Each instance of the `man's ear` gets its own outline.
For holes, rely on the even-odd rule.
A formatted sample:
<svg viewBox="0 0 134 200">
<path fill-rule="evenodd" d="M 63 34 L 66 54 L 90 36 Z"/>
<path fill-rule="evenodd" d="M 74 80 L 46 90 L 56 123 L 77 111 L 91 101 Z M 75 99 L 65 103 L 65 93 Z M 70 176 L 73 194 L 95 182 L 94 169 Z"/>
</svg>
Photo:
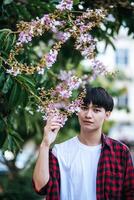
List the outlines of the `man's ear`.
<svg viewBox="0 0 134 200">
<path fill-rule="evenodd" d="M 106 111 L 105 121 L 106 120 L 108 120 L 109 116 L 110 118 L 111 112 L 110 111 Z"/>
</svg>

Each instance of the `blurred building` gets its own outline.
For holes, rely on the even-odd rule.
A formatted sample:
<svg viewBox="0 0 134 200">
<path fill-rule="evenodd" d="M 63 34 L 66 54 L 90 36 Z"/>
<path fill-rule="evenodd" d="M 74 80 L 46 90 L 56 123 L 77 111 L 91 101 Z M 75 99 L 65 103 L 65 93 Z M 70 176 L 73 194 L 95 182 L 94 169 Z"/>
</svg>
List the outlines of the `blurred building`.
<svg viewBox="0 0 134 200">
<path fill-rule="evenodd" d="M 107 67 L 108 65 L 109 70 L 115 69 L 119 71 L 122 75 L 122 78 L 118 79 L 115 84 L 114 84 L 116 88 L 120 89 L 122 88 L 126 88 L 125 92 L 120 96 L 115 98 L 114 100 L 115 104 L 115 108 L 112 114 L 110 119 L 114 121 L 115 121 L 115 125 L 111 128 L 109 132 L 109 136 L 115 139 L 120 140 L 126 143 L 130 148 L 134 159 L 134 39 L 130 36 L 127 35 L 127 29 L 123 28 L 121 28 L 119 34 L 113 39 L 113 43 L 115 46 L 115 51 L 112 46 L 109 45 L 106 50 L 105 52 L 104 49 L 104 43 L 100 42 L 98 46 L 100 52 L 98 56 L 98 59 L 103 62 Z"/>
<path fill-rule="evenodd" d="M 104 51 L 104 43 L 99 43 L 99 47 L 100 53 L 97 58 L 102 61 L 107 67 L 108 65 L 109 70 L 115 69 L 119 71 L 125 78 L 121 80 L 116 81 L 116 88 L 126 88 L 126 92 L 122 95 L 117 98 L 113 99 L 115 100 L 115 105 L 117 109 L 114 110 L 111 116 L 111 119 L 121 123 L 134 123 L 134 39 L 130 36 L 127 35 L 127 30 L 123 28 L 122 28 L 117 36 L 113 41 L 113 43 L 115 46 L 116 50 L 114 50 L 112 46 L 108 46 L 105 52 Z M 125 108 L 123 109 L 118 110 L 120 109 L 119 108 Z"/>
</svg>

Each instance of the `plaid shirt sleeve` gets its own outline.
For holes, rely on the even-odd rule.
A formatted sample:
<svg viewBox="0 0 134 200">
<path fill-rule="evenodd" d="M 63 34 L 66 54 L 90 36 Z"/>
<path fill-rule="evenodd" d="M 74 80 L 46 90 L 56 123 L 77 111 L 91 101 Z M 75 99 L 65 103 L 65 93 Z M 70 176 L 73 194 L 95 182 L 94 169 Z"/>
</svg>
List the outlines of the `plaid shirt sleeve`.
<svg viewBox="0 0 134 200">
<path fill-rule="evenodd" d="M 34 181 L 33 184 L 34 188 L 36 192 L 40 195 L 44 195 L 46 196 L 46 200 L 59 200 L 60 198 L 60 176 L 59 165 L 56 157 L 53 155 L 51 150 L 50 149 L 49 156 L 49 163 L 50 177 L 48 182 L 43 188 L 42 187 L 40 191 L 37 191 L 37 189 L 35 187 Z"/>
<path fill-rule="evenodd" d="M 129 151 L 126 151 L 126 156 L 125 161 L 126 159 L 125 168 L 125 173 L 124 188 L 124 194 L 123 196 L 125 200 L 134 200 L 134 166 L 133 164 L 131 155 Z"/>
<path fill-rule="evenodd" d="M 134 167 L 132 162 L 132 158 L 129 150 L 127 146 L 104 135 L 102 135 L 102 149 L 97 172 L 97 200 L 134 200 Z"/>
</svg>

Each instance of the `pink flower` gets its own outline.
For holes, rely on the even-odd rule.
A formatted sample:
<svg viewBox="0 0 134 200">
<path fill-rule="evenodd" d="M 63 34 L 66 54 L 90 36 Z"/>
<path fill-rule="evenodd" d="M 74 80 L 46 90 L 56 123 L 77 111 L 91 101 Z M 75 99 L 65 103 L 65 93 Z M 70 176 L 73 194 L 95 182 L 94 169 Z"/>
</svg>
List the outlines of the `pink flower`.
<svg viewBox="0 0 134 200">
<path fill-rule="evenodd" d="M 99 77 L 100 73 L 102 76 L 102 74 L 106 74 L 107 72 L 106 67 L 103 63 L 98 60 L 93 60 L 91 66 L 91 67 L 93 71 L 93 79 L 96 79 L 98 75 Z"/>
<path fill-rule="evenodd" d="M 80 16 L 75 20 L 75 24 L 78 28 L 79 27 L 80 32 L 82 33 L 86 32 L 90 29 L 92 28 L 93 24 L 92 22 L 85 23 L 87 22 L 83 21 L 82 16 Z"/>
<path fill-rule="evenodd" d="M 40 20 L 41 24 L 46 26 L 50 26 L 48 27 L 52 26 L 52 20 L 49 15 L 50 14 L 45 14 Z"/>
<path fill-rule="evenodd" d="M 67 115 L 60 114 L 59 116 L 60 118 L 61 123 L 61 127 L 63 127 L 64 126 L 66 121 L 67 121 L 68 117 L 67 119 Z"/>
<path fill-rule="evenodd" d="M 68 83 L 69 89 L 70 90 L 78 89 L 78 88 L 80 85 L 82 81 L 81 79 L 76 77 L 77 76 L 74 76 L 69 79 L 67 85 Z"/>
<path fill-rule="evenodd" d="M 92 36 L 90 34 L 84 33 L 82 34 L 77 38 L 77 42 L 81 44 L 82 43 L 91 43 L 93 40 Z"/>
<path fill-rule="evenodd" d="M 65 87 L 67 86 L 62 83 L 61 82 L 58 86 L 57 84 L 56 91 L 60 96 L 60 97 L 65 98 L 69 98 L 72 94 L 72 92 L 68 89 L 70 88 Z"/>
<path fill-rule="evenodd" d="M 81 34 L 78 38 L 77 36 L 77 39 L 75 43 L 75 48 L 78 49 L 85 58 L 92 58 L 95 48 L 95 42 L 91 35 L 86 33 Z"/>
<path fill-rule="evenodd" d="M 60 70 L 60 73 L 58 77 L 61 81 L 65 81 L 66 82 L 71 79 L 72 75 L 74 75 L 74 71 L 70 70 L 71 71 Z"/>
<path fill-rule="evenodd" d="M 20 43 L 27 43 L 32 40 L 32 34 L 29 32 L 30 33 L 26 33 L 22 31 L 23 32 L 20 32 L 18 40 Z"/>
<path fill-rule="evenodd" d="M 57 85 L 56 88 L 56 92 L 58 92 L 58 93 L 64 89 L 64 87 L 62 83 L 61 83 Z"/>
<path fill-rule="evenodd" d="M 50 50 L 50 51 L 46 56 L 46 64 L 47 68 L 49 68 L 55 63 L 57 58 L 58 52 L 56 49 L 54 49 Z"/>
<path fill-rule="evenodd" d="M 37 70 L 38 74 L 39 74 L 43 75 L 45 70 L 44 68 L 38 68 Z"/>
<path fill-rule="evenodd" d="M 15 70 L 14 68 L 10 68 L 12 69 L 7 69 L 6 72 L 14 76 L 18 76 L 17 75 L 22 73 L 20 71 L 19 68 Z"/>
<path fill-rule="evenodd" d="M 62 83 L 60 83 L 60 84 L 56 86 L 55 90 L 55 94 L 58 94 L 60 97 L 65 98 L 69 98 L 69 94 L 67 89 L 66 89 Z M 53 93 L 54 95 L 54 92 Z"/>
<path fill-rule="evenodd" d="M 73 4 L 73 0 L 62 0 L 59 5 L 56 6 L 56 8 L 62 11 L 67 10 L 72 10 Z"/>
<path fill-rule="evenodd" d="M 61 32 L 57 32 L 56 37 L 56 38 L 62 42 L 66 42 L 70 37 L 72 35 L 68 32 L 64 32 L 60 31 Z"/>
<path fill-rule="evenodd" d="M 67 98 L 71 97 L 72 93 L 71 91 L 65 89 L 59 92 L 59 93 L 62 98 Z"/>
<path fill-rule="evenodd" d="M 51 111 L 47 112 L 48 113 L 44 116 L 45 120 L 49 117 L 48 116 L 54 117 L 58 117 L 59 121 L 60 119 L 61 126 L 62 128 L 67 120 L 67 115 L 61 113 L 57 110 L 51 110 L 53 111 L 49 110 Z"/>
<path fill-rule="evenodd" d="M 45 14 L 40 20 L 40 22 L 43 26 L 44 24 L 49 30 L 50 28 L 52 32 L 57 33 L 58 30 L 57 27 L 60 27 L 64 25 L 66 23 L 63 21 L 56 20 L 51 18 L 49 14 Z"/>
<path fill-rule="evenodd" d="M 80 110 L 81 100 L 77 99 L 76 100 L 69 104 L 66 108 L 68 111 L 69 112 L 73 113 L 81 111 Z"/>
<path fill-rule="evenodd" d="M 66 107 L 66 106 L 65 102 L 56 102 L 58 103 L 54 103 L 54 107 L 57 109 L 65 109 Z"/>
<path fill-rule="evenodd" d="M 62 85 L 59 85 L 57 89 L 59 89 L 59 86 L 61 87 L 62 86 L 63 88 L 63 85 L 68 87 L 68 90 L 71 91 L 75 89 L 79 89 L 78 88 L 80 85 L 82 81 L 81 79 L 75 76 L 74 75 L 74 71 L 67 71 L 69 72 L 62 70 L 60 71 L 60 75 L 57 77 L 64 82 Z"/>
</svg>

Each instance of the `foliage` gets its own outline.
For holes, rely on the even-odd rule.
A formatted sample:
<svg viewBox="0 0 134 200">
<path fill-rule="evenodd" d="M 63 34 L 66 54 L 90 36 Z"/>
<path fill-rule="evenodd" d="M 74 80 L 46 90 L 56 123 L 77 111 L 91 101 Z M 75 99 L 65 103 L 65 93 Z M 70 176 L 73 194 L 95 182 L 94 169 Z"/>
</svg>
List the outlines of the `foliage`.
<svg viewBox="0 0 134 200">
<path fill-rule="evenodd" d="M 32 187 L 31 176 L 20 176 L 20 175 L 13 180 L 8 177 L 7 178 L 7 174 L 6 176 L 1 176 L 1 187 L 4 192 L 2 193 L 0 193 L 0 199 L 3 200 L 21 200 L 28 199 L 37 200 L 41 200 L 42 198 L 38 195 L 36 195 Z"/>
</svg>

